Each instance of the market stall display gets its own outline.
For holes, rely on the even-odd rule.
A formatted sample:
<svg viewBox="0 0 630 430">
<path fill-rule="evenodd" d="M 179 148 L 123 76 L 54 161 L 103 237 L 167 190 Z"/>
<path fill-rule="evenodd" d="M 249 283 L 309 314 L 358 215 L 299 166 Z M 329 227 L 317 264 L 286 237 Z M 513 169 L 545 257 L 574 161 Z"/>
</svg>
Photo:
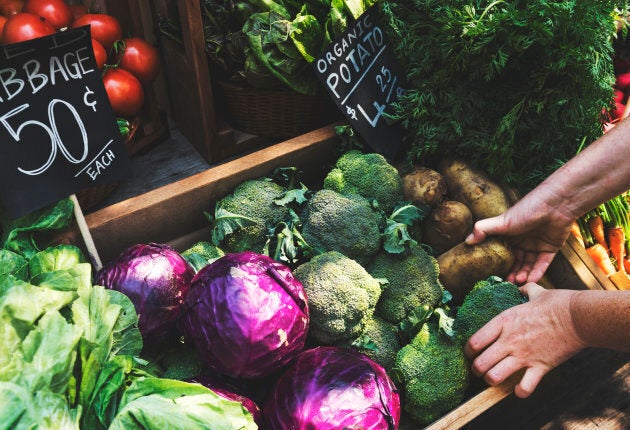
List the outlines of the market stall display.
<svg viewBox="0 0 630 430">
<path fill-rule="evenodd" d="M 88 214 L 86 220 L 106 267 L 94 274 L 83 256 L 83 242 L 71 219 L 71 204 L 67 200 L 15 221 L 0 214 L 0 310 L 6 334 L 0 343 L 0 395 L 11 408 L 0 407 L 0 422 L 23 427 L 54 417 L 59 427 L 104 429 L 180 427 L 234 429 L 309 427 L 320 429 L 354 427 L 393 430 L 425 427 L 433 429 L 459 428 L 510 394 L 516 382 L 515 376 L 494 388 L 473 376 L 462 348 L 469 335 L 499 313 L 526 300 L 513 283 L 503 281 L 515 259 L 508 243 L 496 238 L 472 247 L 463 242 L 476 220 L 502 213 L 553 164 L 566 158 L 577 141 L 602 132 L 602 108 L 613 109 L 612 86 L 602 87 L 611 69 L 604 65 L 587 78 L 584 68 L 568 61 L 582 80 L 586 100 L 572 120 L 585 123 L 577 132 L 571 120 L 562 125 L 574 132 L 560 155 L 544 159 L 530 177 L 524 177 L 516 155 L 505 158 L 467 118 L 444 123 L 445 110 L 426 116 L 422 83 L 397 104 L 399 124 L 408 130 L 407 153 L 394 161 L 372 151 L 360 139 L 346 140 L 348 127 L 328 125 L 225 160 L 200 173 Z M 592 270 L 574 236 L 566 243 L 540 283 L 547 288 L 608 288 L 612 278 Z M 612 271 L 628 277 L 623 263 L 628 249 L 628 201 L 625 193 L 588 215 L 584 222 L 600 216 L 610 236 L 599 240 Z M 445 12 L 440 31 L 476 20 L 478 32 L 514 30 L 531 11 L 493 3 L 481 10 L 458 9 L 457 1 L 449 6 L 431 5 Z M 157 76 L 154 67 L 138 71 L 137 65 L 155 64 L 156 53 L 138 39 L 125 38 L 126 49 L 138 48 L 134 58 L 119 52 L 104 60 L 119 65 L 108 71 L 135 73 L 141 88 Z M 417 15 L 403 4 L 381 3 L 400 44 L 398 51 L 416 76 L 418 64 L 410 60 L 418 46 L 403 52 L 409 37 L 428 36 L 406 20 Z M 541 80 L 547 99 L 532 102 L 541 110 L 518 126 L 502 117 L 495 137 L 511 136 L 510 145 L 530 136 L 540 113 L 555 113 L 553 99 L 570 111 L 573 101 L 558 101 L 554 86 Z M 543 38 L 537 32 L 527 44 L 522 38 L 496 56 L 482 47 L 478 60 L 501 59 L 485 78 L 513 70 L 508 57 L 531 58 L 528 48 Z M 267 2 L 273 11 L 250 13 L 263 21 L 240 28 L 266 28 L 270 17 L 280 17 L 293 2 Z M 193 12 L 200 4 L 207 20 L 214 18 L 207 2 L 176 1 L 185 22 L 200 22 Z M 600 12 L 611 5 L 597 4 L 575 11 L 575 17 L 599 24 L 611 21 Z M 450 83 L 464 63 L 452 62 L 429 87 Z M 566 9 L 547 6 L 540 15 L 565 26 Z M 274 61 L 258 59 L 271 76 L 290 86 Z M 353 2 L 336 3 L 333 12 L 360 15 Z M 200 28 L 181 26 L 182 38 L 187 49 Z M 470 107 L 487 102 L 480 95 L 497 83 L 482 85 Z M 419 123 L 437 119 L 441 138 Z M 88 10 L 75 11 L 71 22 L 93 18 Z M 274 39 L 268 60 L 287 47 Z M 308 87 L 301 68 L 292 82 Z M 307 22 L 306 6 L 301 4 L 298 25 Z M 199 76 L 198 55 L 202 47 L 197 44 L 193 76 Z M 504 79 L 524 99 L 515 79 Z M 104 43 L 115 51 L 119 35 Z M 611 41 L 605 37 L 594 42 L 598 49 Z M 223 149 L 204 147 L 215 158 Z M 468 84 L 449 89 L 466 94 Z M 599 241 L 581 234 L 584 245 Z M 467 144 L 479 138 L 472 155 Z M 209 84 L 210 75 L 192 85 Z M 295 42 L 308 52 L 306 39 Z M 216 106 L 211 96 L 200 103 Z M 545 32 L 546 20 L 535 31 Z M 523 154 L 536 149 L 522 146 Z"/>
</svg>

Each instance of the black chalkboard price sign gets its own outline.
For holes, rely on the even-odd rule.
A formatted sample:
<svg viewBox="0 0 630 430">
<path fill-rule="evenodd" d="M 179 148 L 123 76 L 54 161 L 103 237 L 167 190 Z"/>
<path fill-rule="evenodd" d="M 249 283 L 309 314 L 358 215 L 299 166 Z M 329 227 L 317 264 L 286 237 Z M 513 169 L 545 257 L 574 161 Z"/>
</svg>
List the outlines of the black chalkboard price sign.
<svg viewBox="0 0 630 430">
<path fill-rule="evenodd" d="M 394 158 L 401 145 L 403 133 L 400 128 L 387 122 L 383 116 L 391 107 L 391 103 L 399 96 L 405 93 L 404 72 L 392 52 L 378 13 L 377 5 L 369 8 L 356 20 L 313 61 L 316 72 L 331 97 L 357 131 L 372 149 L 390 159 Z"/>
<path fill-rule="evenodd" d="M 117 181 L 129 173 L 130 163 L 93 54 L 89 26 L 86 26 L 15 44 L 0 46 L 0 198 L 3 207 L 11 217 L 21 216 L 89 187 Z"/>
</svg>

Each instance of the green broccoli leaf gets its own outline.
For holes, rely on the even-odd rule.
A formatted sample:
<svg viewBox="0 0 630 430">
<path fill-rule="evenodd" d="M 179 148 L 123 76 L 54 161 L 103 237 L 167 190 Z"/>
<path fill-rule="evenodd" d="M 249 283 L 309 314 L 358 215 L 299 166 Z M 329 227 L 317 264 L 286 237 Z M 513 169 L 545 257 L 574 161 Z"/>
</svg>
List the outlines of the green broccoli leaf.
<svg viewBox="0 0 630 430">
<path fill-rule="evenodd" d="M 367 334 L 363 333 L 356 339 L 351 343 L 351 346 L 361 349 L 366 350 L 374 351 L 378 351 L 379 348 L 373 340 Z"/>
<path fill-rule="evenodd" d="M 399 254 L 405 251 L 408 246 L 418 244 L 409 234 L 408 228 L 412 226 L 417 222 L 425 218 L 431 209 L 427 206 L 419 207 L 407 202 L 403 202 L 395 207 L 392 213 L 386 220 L 386 226 L 383 232 L 383 247 L 388 253 Z"/>
<path fill-rule="evenodd" d="M 308 197 L 307 196 L 309 192 L 308 188 L 304 184 L 300 184 L 300 188 L 290 189 L 279 199 L 274 200 L 274 203 L 280 206 L 285 206 L 293 202 L 295 202 L 299 205 L 307 201 Z"/>
<path fill-rule="evenodd" d="M 210 220 L 212 224 L 212 243 L 218 247 L 225 237 L 244 227 L 256 224 L 256 221 L 251 218 L 230 212 L 222 208 L 221 205 L 217 205 L 214 216 L 205 211 L 204 213 L 208 220 Z"/>
<path fill-rule="evenodd" d="M 412 339 L 422 326 L 426 322 L 433 312 L 433 308 L 428 305 L 423 305 L 417 307 L 410 312 L 406 319 L 405 319 L 398 324 L 398 328 L 402 338 L 406 340 Z"/>
</svg>

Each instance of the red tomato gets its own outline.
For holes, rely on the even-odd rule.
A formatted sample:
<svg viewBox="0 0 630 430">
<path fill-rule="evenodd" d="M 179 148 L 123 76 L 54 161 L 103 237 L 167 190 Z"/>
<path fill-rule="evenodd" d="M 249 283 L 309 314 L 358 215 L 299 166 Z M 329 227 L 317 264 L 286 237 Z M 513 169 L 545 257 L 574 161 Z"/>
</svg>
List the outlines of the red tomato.
<svg viewBox="0 0 630 430">
<path fill-rule="evenodd" d="M 115 115 L 127 118 L 135 116 L 139 112 L 143 105 L 144 101 L 144 91 L 141 83 L 134 75 L 127 71 L 119 68 L 110 68 L 105 73 L 103 77 L 103 83 L 113 111 Z"/>
<path fill-rule="evenodd" d="M 4 44 L 8 44 L 20 42 L 28 40 L 53 34 L 56 32 L 53 26 L 38 16 L 30 13 L 23 12 L 10 16 L 7 20 L 4 26 L 2 38 Z"/>
<path fill-rule="evenodd" d="M 24 0 L 0 0 L 0 14 L 6 17 L 16 14 L 21 12 L 24 4 Z"/>
<path fill-rule="evenodd" d="M 24 4 L 23 11 L 37 15 L 45 19 L 57 30 L 67 27 L 71 24 L 74 18 L 70 6 L 63 0 L 27 0 Z"/>
<path fill-rule="evenodd" d="M 72 23 L 71 27 L 74 28 L 87 25 L 91 25 L 91 34 L 93 38 L 100 42 L 108 52 L 116 41 L 122 39 L 122 29 L 118 20 L 113 16 L 106 14 L 92 14 L 88 13 L 80 17 Z"/>
<path fill-rule="evenodd" d="M 3 43 L 2 39 L 2 35 L 5 24 L 6 24 L 7 18 L 3 16 L 0 16 L 0 43 Z"/>
<path fill-rule="evenodd" d="M 144 39 L 138 37 L 128 38 L 123 40 L 124 44 L 124 51 L 118 58 L 118 66 L 132 73 L 145 85 L 150 84 L 156 77 L 160 69 L 160 58 L 158 49 Z"/>
<path fill-rule="evenodd" d="M 73 15 L 73 20 L 75 20 L 84 15 L 88 13 L 88 7 L 82 4 L 71 4 L 70 7 L 72 11 Z"/>
<path fill-rule="evenodd" d="M 99 70 L 102 70 L 106 62 L 107 58 L 107 54 L 103 46 L 99 42 L 94 39 L 92 39 L 92 45 L 97 66 Z"/>
</svg>

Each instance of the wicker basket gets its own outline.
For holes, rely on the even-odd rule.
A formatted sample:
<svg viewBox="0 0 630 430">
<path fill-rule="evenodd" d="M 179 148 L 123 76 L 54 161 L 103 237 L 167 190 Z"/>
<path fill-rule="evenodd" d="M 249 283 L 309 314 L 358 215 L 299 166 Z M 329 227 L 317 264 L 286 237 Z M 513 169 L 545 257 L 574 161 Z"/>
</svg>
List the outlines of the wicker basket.
<svg viewBox="0 0 630 430">
<path fill-rule="evenodd" d="M 89 210 L 104 200 L 107 196 L 113 192 L 118 185 L 118 182 L 108 184 L 104 184 L 84 189 L 76 193 L 77 199 L 83 211 Z M 124 142 L 127 153 L 131 155 L 133 151 L 136 134 L 140 126 L 141 120 L 139 115 L 129 122 L 129 132 L 125 138 Z"/>
<path fill-rule="evenodd" d="M 219 80 L 218 85 L 220 99 L 225 109 L 224 115 L 227 122 L 240 131 L 267 138 L 276 139 L 284 139 L 293 137 L 331 123 L 341 118 L 341 113 L 327 95 L 304 95 L 294 91 L 270 90 L 259 89 L 251 86 L 242 86 Z"/>
</svg>

